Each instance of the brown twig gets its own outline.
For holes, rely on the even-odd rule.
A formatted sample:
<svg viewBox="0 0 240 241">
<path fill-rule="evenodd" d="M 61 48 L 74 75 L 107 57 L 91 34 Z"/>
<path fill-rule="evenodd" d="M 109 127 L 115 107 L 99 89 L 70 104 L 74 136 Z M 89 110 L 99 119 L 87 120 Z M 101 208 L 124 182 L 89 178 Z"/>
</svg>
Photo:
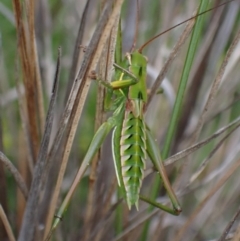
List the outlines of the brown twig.
<svg viewBox="0 0 240 241">
<path fill-rule="evenodd" d="M 14 241 L 16 240 L 13 233 L 11 226 L 3 209 L 1 203 L 0 206 L 0 218 L 2 221 L 6 230 L 10 241 Z"/>
</svg>

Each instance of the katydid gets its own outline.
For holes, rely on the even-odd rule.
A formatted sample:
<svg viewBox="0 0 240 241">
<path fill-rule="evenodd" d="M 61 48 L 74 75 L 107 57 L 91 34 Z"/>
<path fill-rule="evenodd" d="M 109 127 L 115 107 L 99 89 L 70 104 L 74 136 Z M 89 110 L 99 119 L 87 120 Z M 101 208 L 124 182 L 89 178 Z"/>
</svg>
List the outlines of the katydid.
<svg viewBox="0 0 240 241">
<path fill-rule="evenodd" d="M 112 140 L 112 148 L 114 164 L 118 183 L 130 210 L 133 204 L 138 210 L 138 202 L 139 198 L 161 209 L 174 215 L 178 215 L 181 211 L 181 207 L 171 186 L 161 159 L 158 148 L 151 133 L 144 120 L 145 105 L 147 101 L 146 74 L 147 64 L 147 58 L 142 54 L 142 50 L 151 42 L 167 31 L 164 31 L 149 40 L 138 49 L 126 54 L 125 59 L 118 64 L 115 64 L 116 73 L 114 81 L 109 83 L 99 80 L 108 90 L 108 95 L 114 94 L 116 98 L 111 108 L 114 111 L 112 116 L 98 129 L 102 131 L 96 133 L 87 153 L 96 153 L 103 140 L 110 130 L 113 129 Z M 164 186 L 171 201 L 173 208 L 160 204 L 145 197 L 139 195 L 145 168 L 145 162 L 147 154 L 161 178 Z M 107 103 L 104 108 L 109 110 L 109 103 Z M 96 145 L 95 139 L 102 141 Z M 201 15 L 211 10 L 210 9 L 197 15 Z M 105 99 L 109 100 L 112 98 L 108 96 Z M 195 16 L 183 22 L 185 22 L 196 17 Z M 227 3 L 223 3 L 217 7 L 222 5 Z M 183 24 L 181 23 L 173 27 Z"/>
<path fill-rule="evenodd" d="M 156 204 L 158 207 L 174 214 L 178 214 L 181 210 L 180 206 L 168 180 L 164 167 L 160 159 L 158 148 L 151 134 L 149 129 L 146 125 L 144 119 L 144 108 L 147 101 L 146 74 L 147 59 L 137 49 L 131 53 L 127 53 L 122 63 L 120 63 L 121 68 L 115 65 L 116 69 L 120 70 L 120 75 L 118 79 L 110 83 L 108 87 L 114 93 L 116 97 L 114 105 L 112 107 L 114 110 L 113 116 L 108 119 L 100 128 L 104 128 L 108 132 L 113 128 L 112 143 L 113 158 L 118 182 L 130 209 L 133 204 L 138 208 L 139 194 L 144 172 L 146 156 L 149 156 L 153 163 L 156 169 L 160 174 L 167 192 L 169 195 L 173 205 L 173 209 L 160 205 Z M 94 138 L 101 139 L 105 132 L 101 134 L 97 132 Z M 96 152 L 96 149 L 92 150 L 90 145 L 89 150 Z M 122 71 L 122 68 L 126 69 L 128 71 Z M 144 201 L 148 201 L 145 197 Z"/>
<path fill-rule="evenodd" d="M 107 89 L 107 94 L 105 104 L 105 108 L 113 111 L 113 115 L 102 124 L 94 136 L 75 179 L 57 214 L 52 230 L 57 226 L 76 188 L 76 187 L 93 158 L 96 153 L 101 146 L 109 132 L 113 129 L 112 140 L 112 148 L 114 164 L 118 183 L 130 210 L 134 204 L 138 210 L 138 201 L 140 199 L 171 214 L 176 215 L 180 214 L 181 210 L 180 205 L 168 179 L 164 166 L 161 160 L 159 149 L 149 129 L 144 120 L 145 105 L 147 101 L 146 74 L 147 60 L 142 53 L 143 48 L 166 31 L 159 34 L 148 41 L 138 49 L 126 54 L 124 60 L 114 65 L 116 73 L 112 82 L 108 83 L 98 79 L 99 83 L 104 85 Z M 172 203 L 172 207 L 161 204 L 140 195 L 140 190 L 143 178 L 145 166 L 145 161 L 148 155 L 160 176 L 167 193 Z M 188 21 L 213 9 L 210 9 L 184 21 Z M 115 98 L 112 104 L 111 102 L 113 95 Z M 179 24 L 173 27 L 181 25 Z"/>
</svg>

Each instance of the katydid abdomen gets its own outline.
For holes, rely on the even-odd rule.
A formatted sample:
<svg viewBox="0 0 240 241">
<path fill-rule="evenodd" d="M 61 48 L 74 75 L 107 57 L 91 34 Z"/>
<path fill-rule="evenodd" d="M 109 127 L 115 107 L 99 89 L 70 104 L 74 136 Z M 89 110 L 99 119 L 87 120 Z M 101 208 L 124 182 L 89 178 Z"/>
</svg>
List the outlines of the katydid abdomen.
<svg viewBox="0 0 240 241">
<path fill-rule="evenodd" d="M 137 81 L 135 84 L 128 86 L 128 91 L 123 93 L 125 96 L 125 112 L 118 116 L 119 123 L 116 127 L 113 133 L 113 149 L 115 165 L 119 184 L 124 193 L 129 209 L 135 204 L 138 209 L 139 194 L 144 174 L 146 155 L 146 128 L 143 116 L 145 103 L 147 98 L 146 87 L 146 58 L 136 51 L 126 55 L 123 66 L 127 67 L 128 71 L 136 77 Z M 126 74 L 122 74 L 117 83 L 121 85 L 127 81 L 134 81 Z"/>
<path fill-rule="evenodd" d="M 129 208 L 135 204 L 138 209 L 138 202 L 140 189 L 144 173 L 146 156 L 146 129 L 145 124 L 140 114 L 136 115 L 131 109 L 131 103 L 136 101 L 127 100 L 126 109 L 121 133 L 120 144 L 121 167 L 124 186 L 126 193 L 126 197 Z"/>
</svg>

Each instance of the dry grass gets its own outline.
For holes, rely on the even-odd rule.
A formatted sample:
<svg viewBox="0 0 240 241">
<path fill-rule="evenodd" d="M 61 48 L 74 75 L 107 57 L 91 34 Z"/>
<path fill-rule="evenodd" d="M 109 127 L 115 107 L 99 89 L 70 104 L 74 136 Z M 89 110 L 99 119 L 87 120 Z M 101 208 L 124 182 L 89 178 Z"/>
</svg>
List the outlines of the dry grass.
<svg viewBox="0 0 240 241">
<path fill-rule="evenodd" d="M 76 190 L 70 186 L 81 164 L 94 133 L 108 115 L 103 112 L 104 89 L 89 78 L 89 73 L 95 69 L 102 79 L 110 80 L 113 68 L 113 52 L 116 39 L 117 21 L 122 4 L 122 0 L 90 1 L 23 1 L 13 0 L 11 5 L 7 3 L 0 3 L 0 14 L 4 20 L 0 22 L 1 35 L 0 56 L 0 184 L 0 241 L 17 240 L 21 241 L 42 240 L 47 236 L 59 207 L 68 192 L 70 203 L 59 226 L 53 231 L 52 240 L 152 240 L 200 240 L 238 240 L 239 234 L 239 150 L 240 146 L 239 131 L 240 120 L 239 91 L 239 0 L 235 1 L 206 14 L 196 54 L 193 61 L 179 119 L 175 124 L 176 131 L 170 153 L 165 163 L 171 181 L 184 211 L 177 217 L 155 209 L 150 212 L 146 203 L 140 202 L 139 213 L 134 209 L 129 211 L 125 202 L 118 195 L 116 178 L 112 160 L 110 137 L 107 137 L 102 149 L 94 159 L 90 168 L 83 165 Z M 149 59 L 149 73 L 147 81 L 150 96 L 146 116 L 146 121 L 158 140 L 159 148 L 163 149 L 174 103 L 189 43 L 189 36 L 195 21 L 194 20 L 165 34 L 150 44 L 143 52 Z M 161 1 L 140 1 L 137 47 L 156 34 L 192 16 L 197 7 L 196 1 Z M 133 42 L 136 14 L 136 1 L 124 1 L 121 16 L 123 28 L 123 52 L 130 51 Z M 157 175 L 152 169 L 152 165 L 148 161 L 146 175 L 141 192 L 146 196 L 150 195 Z M 158 190 L 158 202 L 169 203 L 164 188 Z M 155 95 L 161 83 L 165 94 Z M 142 233 L 148 220 L 148 232 Z M 218 5 L 221 1 L 214 1 L 211 6 Z M 82 46 L 88 46 L 84 53 Z"/>
</svg>

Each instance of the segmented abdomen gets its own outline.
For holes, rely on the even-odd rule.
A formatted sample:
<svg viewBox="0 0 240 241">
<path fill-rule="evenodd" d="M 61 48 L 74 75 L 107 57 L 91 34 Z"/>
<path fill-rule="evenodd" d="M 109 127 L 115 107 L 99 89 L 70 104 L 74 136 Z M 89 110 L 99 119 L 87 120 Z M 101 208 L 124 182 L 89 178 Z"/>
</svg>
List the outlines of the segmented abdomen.
<svg viewBox="0 0 240 241">
<path fill-rule="evenodd" d="M 131 205 L 135 204 L 138 209 L 139 190 L 141 186 L 144 173 L 146 156 L 146 143 L 145 124 L 143 120 L 139 117 L 135 117 L 132 112 L 127 111 L 125 114 L 121 135 L 120 146 L 120 150 L 122 170 L 122 175 L 125 188 L 127 201 L 129 208 L 131 208 Z"/>
</svg>

